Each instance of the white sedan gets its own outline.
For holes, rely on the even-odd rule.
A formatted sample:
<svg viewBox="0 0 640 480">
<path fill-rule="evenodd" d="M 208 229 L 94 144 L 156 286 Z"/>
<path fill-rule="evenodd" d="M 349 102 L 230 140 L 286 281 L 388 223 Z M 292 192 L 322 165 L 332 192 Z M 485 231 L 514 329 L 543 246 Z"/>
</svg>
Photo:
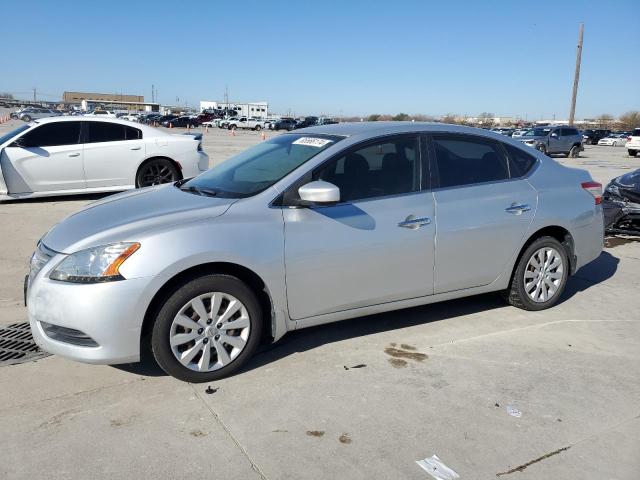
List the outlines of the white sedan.
<svg viewBox="0 0 640 480">
<path fill-rule="evenodd" d="M 43 118 L 21 126 L 0 138 L 0 201 L 31 197 L 117 191 L 166 183 L 195 176 L 208 169 L 209 159 L 201 144 L 201 134 L 182 134 L 173 135 L 148 126 L 117 119 L 94 117 L 71 117 Z"/>
<path fill-rule="evenodd" d="M 598 141 L 598 145 L 611 146 L 617 147 L 618 146 L 624 146 L 627 141 L 627 135 L 621 134 L 610 134 L 610 135 Z"/>
</svg>

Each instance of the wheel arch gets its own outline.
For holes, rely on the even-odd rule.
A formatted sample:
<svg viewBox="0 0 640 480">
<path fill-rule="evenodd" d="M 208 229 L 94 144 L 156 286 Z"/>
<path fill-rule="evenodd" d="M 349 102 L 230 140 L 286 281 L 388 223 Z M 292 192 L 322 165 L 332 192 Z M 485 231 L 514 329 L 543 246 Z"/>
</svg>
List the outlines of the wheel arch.
<svg viewBox="0 0 640 480">
<path fill-rule="evenodd" d="M 136 170 L 134 179 L 136 188 L 140 188 L 139 187 L 137 178 L 141 168 L 145 165 L 154 160 L 163 159 L 170 161 L 176 168 L 178 173 L 179 179 L 183 179 L 182 167 L 180 163 L 170 157 L 163 155 L 155 155 L 145 158 L 138 166 Z"/>
<path fill-rule="evenodd" d="M 267 340 L 272 340 L 273 304 L 270 292 L 263 279 L 256 273 L 250 269 L 239 264 L 228 262 L 211 262 L 190 267 L 176 274 L 164 283 L 160 289 L 154 295 L 145 312 L 140 336 L 141 346 L 141 351 L 150 337 L 155 318 L 162 305 L 163 301 L 182 285 L 189 280 L 208 274 L 224 274 L 234 276 L 247 284 L 256 294 L 259 300 L 263 315 L 264 328 L 262 341 Z"/>
<path fill-rule="evenodd" d="M 558 225 L 550 225 L 539 229 L 530 235 L 520 250 L 514 264 L 514 271 L 526 249 L 537 239 L 546 236 L 554 238 L 560 242 L 564 247 L 568 256 L 570 265 L 570 276 L 576 271 L 577 259 L 575 253 L 575 245 L 573 237 L 567 229 Z"/>
</svg>

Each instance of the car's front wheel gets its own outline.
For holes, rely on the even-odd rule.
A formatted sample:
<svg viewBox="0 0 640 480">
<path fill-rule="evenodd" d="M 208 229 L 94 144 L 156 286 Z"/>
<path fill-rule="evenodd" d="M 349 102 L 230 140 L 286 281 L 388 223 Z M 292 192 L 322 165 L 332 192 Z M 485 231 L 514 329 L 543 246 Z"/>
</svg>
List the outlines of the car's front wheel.
<svg viewBox="0 0 640 480">
<path fill-rule="evenodd" d="M 256 294 L 243 282 L 236 277 L 220 274 L 209 274 L 186 282 L 169 297 L 161 308 L 152 330 L 151 343 L 153 354 L 160 367 L 171 376 L 184 381 L 197 383 L 217 380 L 236 372 L 255 352 L 262 334 L 262 312 Z"/>
<path fill-rule="evenodd" d="M 22 118 L 22 120 L 28 123 L 29 122 L 32 120 L 30 116 L 28 115 L 24 115 Z"/>
<path fill-rule="evenodd" d="M 180 179 L 180 175 L 175 165 L 169 159 L 163 158 L 158 158 L 147 161 L 139 169 L 136 178 L 136 186 L 139 188 L 174 182 Z"/>
<path fill-rule="evenodd" d="M 527 248 L 519 260 L 514 272 L 508 289 L 505 293 L 507 302 L 514 306 L 527 310 L 541 310 L 549 308 L 558 302 L 565 288 L 569 272 L 569 259 L 565 248 L 556 238 L 544 236 L 537 239 Z"/>
</svg>

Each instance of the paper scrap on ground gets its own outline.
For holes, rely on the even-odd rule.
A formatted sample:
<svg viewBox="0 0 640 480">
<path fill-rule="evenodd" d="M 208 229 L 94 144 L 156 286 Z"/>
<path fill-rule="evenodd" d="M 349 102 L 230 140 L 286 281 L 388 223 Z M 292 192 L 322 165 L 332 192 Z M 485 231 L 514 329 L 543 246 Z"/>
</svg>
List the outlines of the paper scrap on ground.
<svg viewBox="0 0 640 480">
<path fill-rule="evenodd" d="M 293 144 L 298 145 L 302 145 L 315 147 L 319 148 L 324 146 L 328 144 L 328 143 L 332 143 L 332 140 L 314 137 L 301 137 L 293 142 Z"/>
<path fill-rule="evenodd" d="M 522 416 L 522 412 L 513 406 L 509 405 L 506 408 L 509 415 L 519 418 Z"/>
<path fill-rule="evenodd" d="M 431 456 L 433 457 L 423 459 L 415 462 L 422 468 L 430 475 L 437 480 L 453 480 L 461 477 L 454 471 L 448 467 L 435 455 Z"/>
</svg>

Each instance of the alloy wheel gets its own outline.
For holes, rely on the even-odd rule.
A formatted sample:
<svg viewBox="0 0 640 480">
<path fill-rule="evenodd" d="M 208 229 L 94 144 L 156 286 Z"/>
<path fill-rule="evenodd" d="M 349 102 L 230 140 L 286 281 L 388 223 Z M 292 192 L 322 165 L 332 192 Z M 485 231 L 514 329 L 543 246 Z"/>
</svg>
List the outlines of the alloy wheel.
<svg viewBox="0 0 640 480">
<path fill-rule="evenodd" d="M 524 288 L 528 296 L 536 303 L 543 303 L 548 301 L 554 297 L 562 285 L 564 267 L 562 257 L 556 249 L 549 247 L 544 247 L 533 253 L 528 262 L 524 272 Z"/>
<path fill-rule="evenodd" d="M 172 322 L 169 335 L 169 340 L 174 357 L 185 367 L 196 372 L 209 372 L 217 370 L 227 365 L 237 358 L 244 349 L 249 338 L 251 324 L 247 308 L 235 297 L 225 292 L 212 292 L 197 296 L 182 307 Z"/>
<path fill-rule="evenodd" d="M 175 173 L 169 165 L 157 162 L 151 162 L 144 166 L 141 175 L 140 187 L 145 187 L 169 183 L 175 180 Z"/>
</svg>

